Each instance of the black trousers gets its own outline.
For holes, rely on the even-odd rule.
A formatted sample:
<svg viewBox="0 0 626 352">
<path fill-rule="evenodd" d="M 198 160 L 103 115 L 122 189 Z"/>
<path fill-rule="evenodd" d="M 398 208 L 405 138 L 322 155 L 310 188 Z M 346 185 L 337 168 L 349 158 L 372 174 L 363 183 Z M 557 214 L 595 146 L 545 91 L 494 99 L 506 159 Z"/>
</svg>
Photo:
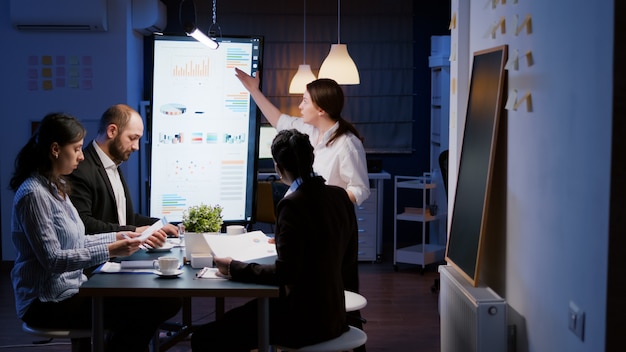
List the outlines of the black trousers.
<svg viewBox="0 0 626 352">
<path fill-rule="evenodd" d="M 183 304 L 181 298 L 112 297 L 103 299 L 104 327 L 109 331 L 106 347 L 107 351 L 125 351 L 134 352 L 146 350 L 159 325 L 177 314 Z M 33 327 L 66 329 L 73 328 L 90 329 L 92 321 L 92 298 L 75 295 L 67 299 L 59 302 L 42 302 L 37 300 L 32 303 L 22 320 Z"/>
</svg>

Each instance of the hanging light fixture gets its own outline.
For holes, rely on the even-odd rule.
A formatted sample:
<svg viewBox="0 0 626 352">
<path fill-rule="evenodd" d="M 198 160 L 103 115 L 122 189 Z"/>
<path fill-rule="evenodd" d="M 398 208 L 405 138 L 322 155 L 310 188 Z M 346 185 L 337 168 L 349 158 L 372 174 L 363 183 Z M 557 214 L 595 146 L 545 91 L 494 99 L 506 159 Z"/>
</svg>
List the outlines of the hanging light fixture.
<svg viewBox="0 0 626 352">
<path fill-rule="evenodd" d="M 185 31 L 187 35 L 194 38 L 211 49 L 217 49 L 220 45 L 214 40 L 202 32 L 193 24 L 194 23 L 189 22 L 185 24 Z"/>
<path fill-rule="evenodd" d="M 289 88 L 289 94 L 300 94 L 304 93 L 306 89 L 306 85 L 316 79 L 316 78 L 311 69 L 310 65 L 306 64 L 306 0 L 304 0 L 304 17 L 303 24 L 304 22 L 303 57 L 303 64 L 300 64 L 298 69 L 295 75 L 292 79 Z"/>
<path fill-rule="evenodd" d="M 191 22 L 186 22 L 184 25 L 184 29 L 187 35 L 192 37 L 198 41 L 205 45 L 211 49 L 216 49 L 219 47 L 219 43 L 214 39 L 205 34 L 196 27 L 195 23 Z M 211 29 L 216 23 L 216 0 L 213 0 L 213 23 L 209 29 L 209 34 L 211 34 Z M 179 11 L 179 17 L 181 12 L 183 3 L 186 1 L 184 0 L 180 2 Z M 194 2 L 194 16 L 196 16 L 196 22 L 197 20 L 197 16 Z"/>
<path fill-rule="evenodd" d="M 332 44 L 328 55 L 321 65 L 318 76 L 320 78 L 330 78 L 335 80 L 339 84 L 360 84 L 360 78 L 356 65 L 350 56 L 347 49 L 347 44 L 340 44 L 340 0 L 338 0 L 338 40 L 337 44 Z"/>
</svg>

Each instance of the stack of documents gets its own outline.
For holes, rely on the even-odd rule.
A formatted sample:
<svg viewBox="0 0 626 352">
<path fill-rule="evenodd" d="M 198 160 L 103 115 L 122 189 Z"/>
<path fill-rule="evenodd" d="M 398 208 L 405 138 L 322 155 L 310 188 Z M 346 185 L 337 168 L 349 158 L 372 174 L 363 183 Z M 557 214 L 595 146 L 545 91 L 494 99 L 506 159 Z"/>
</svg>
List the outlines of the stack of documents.
<svg viewBox="0 0 626 352">
<path fill-rule="evenodd" d="M 140 260 L 138 261 L 122 261 L 121 263 L 113 262 L 105 262 L 93 272 L 98 273 L 154 273 L 153 262 L 152 260 Z"/>
<path fill-rule="evenodd" d="M 211 250 L 213 257 L 231 257 L 236 260 L 249 262 L 264 258 L 272 257 L 276 257 L 277 253 L 275 243 L 269 243 L 270 238 L 261 231 L 254 231 L 237 235 L 217 235 L 205 234 L 204 237 Z"/>
</svg>

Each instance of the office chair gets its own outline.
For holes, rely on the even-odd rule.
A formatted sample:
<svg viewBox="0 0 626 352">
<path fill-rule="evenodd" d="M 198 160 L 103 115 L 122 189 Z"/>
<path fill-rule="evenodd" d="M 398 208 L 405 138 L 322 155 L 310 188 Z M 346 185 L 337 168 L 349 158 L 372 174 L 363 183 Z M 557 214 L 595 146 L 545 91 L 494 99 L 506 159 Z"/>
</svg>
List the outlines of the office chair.
<svg viewBox="0 0 626 352">
<path fill-rule="evenodd" d="M 275 208 L 272 187 L 272 182 L 261 181 L 257 183 L 257 200 L 255 214 L 255 220 L 258 222 L 269 223 L 273 233 L 273 225 L 276 223 Z"/>
<path fill-rule="evenodd" d="M 447 197 L 448 191 L 448 150 L 445 150 L 440 153 L 438 160 L 439 165 L 444 185 L 444 187 Z"/>
<path fill-rule="evenodd" d="M 448 167 L 449 163 L 448 158 L 449 150 L 445 150 L 440 153 L 438 160 L 439 165 L 442 178 L 444 185 L 444 189 L 447 198 L 448 192 Z M 440 284 L 440 279 L 436 278 L 433 285 L 431 287 L 431 292 L 439 292 Z"/>
</svg>

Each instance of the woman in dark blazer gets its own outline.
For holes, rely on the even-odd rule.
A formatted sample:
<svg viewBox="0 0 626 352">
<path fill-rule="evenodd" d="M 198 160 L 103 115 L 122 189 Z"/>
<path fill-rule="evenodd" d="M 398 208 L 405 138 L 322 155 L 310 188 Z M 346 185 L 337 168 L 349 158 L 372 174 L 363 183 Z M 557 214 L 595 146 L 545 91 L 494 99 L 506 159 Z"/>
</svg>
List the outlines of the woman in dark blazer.
<svg viewBox="0 0 626 352">
<path fill-rule="evenodd" d="M 344 287 L 358 291 L 357 242 L 357 224 L 353 204 L 343 188 L 326 185 L 323 178 L 314 174 L 312 169 L 314 154 L 308 136 L 294 130 L 282 130 L 275 138 L 272 145 L 272 153 L 280 179 L 290 187 L 285 196 L 278 204 L 275 237 L 277 258 L 274 264 L 245 263 L 228 258 L 214 258 L 220 273 L 229 276 L 232 280 L 276 285 L 280 286 L 280 297 L 270 300 L 270 344 L 297 347 L 316 343 L 337 337 L 348 329 L 345 308 Z M 197 351 L 247 351 L 257 348 L 257 300 L 228 311 L 223 318 L 200 327 L 192 334 L 192 350 Z"/>
</svg>

